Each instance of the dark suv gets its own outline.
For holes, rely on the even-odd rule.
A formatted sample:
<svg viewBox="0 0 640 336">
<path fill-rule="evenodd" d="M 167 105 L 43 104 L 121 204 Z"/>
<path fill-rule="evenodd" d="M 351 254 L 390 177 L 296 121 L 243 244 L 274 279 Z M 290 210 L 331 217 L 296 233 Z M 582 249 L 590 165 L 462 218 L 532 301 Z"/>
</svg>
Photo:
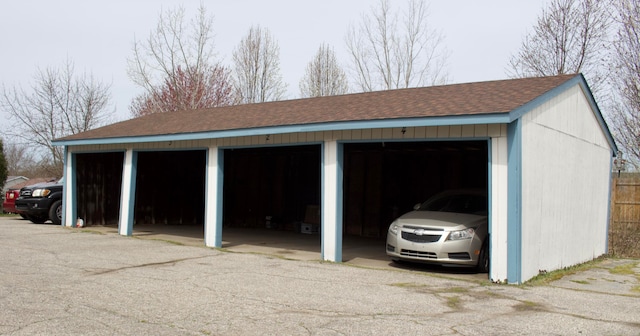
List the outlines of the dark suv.
<svg viewBox="0 0 640 336">
<path fill-rule="evenodd" d="M 20 191 L 19 197 L 15 201 L 16 210 L 34 223 L 41 224 L 50 219 L 55 224 L 60 225 L 62 218 L 62 203 L 63 189 L 62 180 L 42 183 L 23 187 Z"/>
</svg>

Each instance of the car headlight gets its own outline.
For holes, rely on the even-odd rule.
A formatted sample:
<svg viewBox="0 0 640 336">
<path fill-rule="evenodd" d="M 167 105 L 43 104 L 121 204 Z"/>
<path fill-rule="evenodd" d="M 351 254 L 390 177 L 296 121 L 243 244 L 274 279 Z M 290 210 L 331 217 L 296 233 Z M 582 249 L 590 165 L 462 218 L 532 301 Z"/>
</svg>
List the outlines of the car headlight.
<svg viewBox="0 0 640 336">
<path fill-rule="evenodd" d="M 399 229 L 399 225 L 394 222 L 394 223 L 391 224 L 389 228 L 389 232 L 395 235 L 397 235 Z"/>
<path fill-rule="evenodd" d="M 32 193 L 32 197 L 45 197 L 49 195 L 51 191 L 48 189 L 35 189 Z"/>
<path fill-rule="evenodd" d="M 474 228 L 470 228 L 466 229 L 457 231 L 451 231 L 448 236 L 446 240 L 460 240 L 469 239 L 473 238 L 473 237 L 475 230 Z"/>
</svg>

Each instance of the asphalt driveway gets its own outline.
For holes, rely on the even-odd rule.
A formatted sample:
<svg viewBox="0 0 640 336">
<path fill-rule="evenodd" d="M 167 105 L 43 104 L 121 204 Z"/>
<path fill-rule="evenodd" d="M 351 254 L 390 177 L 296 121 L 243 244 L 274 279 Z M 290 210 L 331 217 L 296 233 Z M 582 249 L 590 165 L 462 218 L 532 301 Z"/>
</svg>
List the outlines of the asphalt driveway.
<svg viewBox="0 0 640 336">
<path fill-rule="evenodd" d="M 37 225 L 17 219 L 0 217 L 0 335 L 283 335 L 372 335 L 449 335 L 512 335 L 640 335 L 640 260 L 605 260 L 590 270 L 560 279 L 547 286 L 511 286 L 449 277 L 444 273 L 369 267 L 300 260 L 292 260 L 264 254 L 233 252 L 92 232 L 51 225 Z"/>
</svg>

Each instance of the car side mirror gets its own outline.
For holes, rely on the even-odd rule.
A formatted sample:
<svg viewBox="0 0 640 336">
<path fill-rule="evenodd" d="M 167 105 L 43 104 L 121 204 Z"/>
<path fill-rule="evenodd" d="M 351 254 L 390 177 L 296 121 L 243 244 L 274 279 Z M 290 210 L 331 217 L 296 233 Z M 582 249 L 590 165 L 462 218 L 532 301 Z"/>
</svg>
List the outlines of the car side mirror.
<svg viewBox="0 0 640 336">
<path fill-rule="evenodd" d="M 421 206 L 421 203 L 417 203 L 419 204 L 414 205 L 413 209 L 415 210 L 419 210 Z"/>
</svg>

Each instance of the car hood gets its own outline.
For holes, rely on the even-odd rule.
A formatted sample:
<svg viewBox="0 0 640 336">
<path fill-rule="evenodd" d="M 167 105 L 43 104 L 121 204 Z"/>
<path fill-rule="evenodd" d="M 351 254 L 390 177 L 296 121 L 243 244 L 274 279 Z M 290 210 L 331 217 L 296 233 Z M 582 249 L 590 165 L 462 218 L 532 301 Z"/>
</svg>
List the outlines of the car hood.
<svg viewBox="0 0 640 336">
<path fill-rule="evenodd" d="M 455 228 L 459 226 L 463 226 L 466 227 L 478 225 L 484 222 L 486 222 L 487 216 L 470 214 L 444 212 L 426 211 L 412 211 L 403 215 L 396 220 L 396 224 L 407 225 L 412 225 L 433 227 L 446 229 L 449 228 Z"/>
</svg>

